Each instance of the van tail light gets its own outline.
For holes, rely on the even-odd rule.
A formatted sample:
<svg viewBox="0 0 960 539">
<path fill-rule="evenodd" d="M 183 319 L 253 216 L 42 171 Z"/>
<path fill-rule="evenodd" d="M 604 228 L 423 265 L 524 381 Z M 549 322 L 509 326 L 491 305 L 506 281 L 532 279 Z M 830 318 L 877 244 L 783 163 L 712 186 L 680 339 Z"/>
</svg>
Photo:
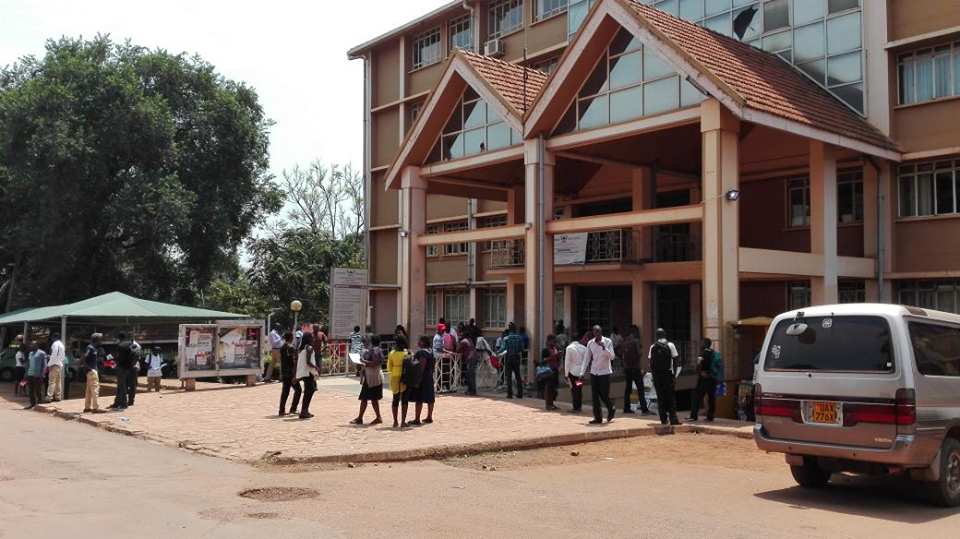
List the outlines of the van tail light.
<svg viewBox="0 0 960 539">
<path fill-rule="evenodd" d="M 899 389 L 896 393 L 896 398 L 892 404 L 868 404 L 844 403 L 844 426 L 853 426 L 860 423 L 895 425 L 899 427 L 905 427 L 904 431 L 910 431 L 916 422 L 916 409 L 915 394 L 913 390 L 905 389 Z"/>
<path fill-rule="evenodd" d="M 912 431 L 916 425 L 917 419 L 917 410 L 915 392 L 913 389 L 899 389 L 896 393 L 896 422 L 898 426 L 908 428 L 903 431 Z"/>
<path fill-rule="evenodd" d="M 802 422 L 800 401 L 791 399 L 772 398 L 763 396 L 761 387 L 759 384 L 755 386 L 755 414 L 758 419 L 763 416 L 770 417 L 780 417 L 789 418 L 796 422 Z"/>
</svg>

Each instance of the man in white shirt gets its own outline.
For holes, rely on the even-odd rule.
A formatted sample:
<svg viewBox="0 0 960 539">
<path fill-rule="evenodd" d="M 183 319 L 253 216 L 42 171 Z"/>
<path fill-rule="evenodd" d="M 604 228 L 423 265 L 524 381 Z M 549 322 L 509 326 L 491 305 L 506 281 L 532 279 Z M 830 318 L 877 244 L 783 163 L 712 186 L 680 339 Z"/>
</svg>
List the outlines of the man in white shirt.
<svg viewBox="0 0 960 539">
<path fill-rule="evenodd" d="M 46 367 L 48 368 L 48 383 L 47 400 L 55 402 L 61 401 L 63 396 L 62 377 L 62 371 L 64 363 L 65 349 L 59 333 L 52 334 L 52 341 L 51 350 Z"/>
<path fill-rule="evenodd" d="M 273 380 L 273 372 L 276 366 L 280 364 L 280 348 L 282 347 L 283 343 L 281 332 L 282 332 L 282 325 L 276 322 L 268 336 L 269 341 L 271 348 L 271 362 L 267 365 L 264 377 L 264 383 L 271 383 Z"/>
<path fill-rule="evenodd" d="M 613 401 L 610 397 L 610 386 L 612 371 L 612 362 L 615 357 L 614 349 L 611 339 L 604 337 L 600 326 L 593 326 L 593 337 L 586 346 L 586 350 L 580 372 L 580 377 L 585 376 L 588 366 L 591 374 L 592 397 L 594 418 L 590 424 L 602 424 L 602 415 L 601 400 L 608 410 L 607 422 L 611 422 L 615 414 L 615 409 Z"/>
<path fill-rule="evenodd" d="M 648 354 L 651 366 L 651 371 L 654 385 L 657 395 L 658 410 L 661 424 L 666 425 L 669 419 L 671 425 L 680 425 L 676 412 L 675 389 L 675 378 L 679 375 L 680 369 L 677 359 L 679 355 L 674 344 L 668 340 L 665 330 L 658 328 L 655 335 L 657 340 L 651 347 Z"/>
<path fill-rule="evenodd" d="M 572 401 L 573 407 L 571 412 L 579 414 L 582 410 L 582 383 L 580 374 L 583 368 L 583 362 L 587 349 L 584 343 L 588 342 L 592 336 L 592 332 L 586 332 L 580 341 L 574 341 L 567 346 L 565 350 L 564 363 L 564 369 L 565 375 L 571 386 Z"/>
</svg>

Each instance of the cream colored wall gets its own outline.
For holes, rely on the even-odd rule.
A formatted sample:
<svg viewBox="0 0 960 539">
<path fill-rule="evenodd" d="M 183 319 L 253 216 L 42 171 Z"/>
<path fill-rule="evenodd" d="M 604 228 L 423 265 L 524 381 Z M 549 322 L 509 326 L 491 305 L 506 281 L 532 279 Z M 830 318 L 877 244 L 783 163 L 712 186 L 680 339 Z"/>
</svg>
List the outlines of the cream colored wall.
<svg viewBox="0 0 960 539">
<path fill-rule="evenodd" d="M 372 127 L 373 131 L 372 166 L 377 167 L 390 165 L 396 155 L 400 140 L 400 121 L 399 108 L 392 108 L 374 114 L 372 118 Z"/>
<path fill-rule="evenodd" d="M 372 54 L 373 62 L 372 76 L 373 80 L 372 105 L 376 107 L 397 101 L 400 97 L 400 57 L 399 40 L 395 40 L 374 50 Z"/>
<path fill-rule="evenodd" d="M 371 266 L 370 279 L 372 284 L 388 284 L 395 285 L 399 284 L 398 267 L 399 232 L 396 228 L 376 231 L 370 231 L 371 244 L 370 255 Z"/>
<path fill-rule="evenodd" d="M 440 258 L 428 258 L 427 265 L 427 283 L 441 283 L 462 282 L 466 281 L 468 277 L 467 273 L 466 256 L 462 255 L 459 256 L 447 256 Z"/>
<path fill-rule="evenodd" d="M 384 177 L 383 173 L 378 173 L 373 176 L 372 185 L 375 193 L 371 198 L 371 207 L 370 226 L 375 227 L 395 225 L 400 225 L 399 202 L 399 190 L 394 190 L 384 191 Z"/>
<path fill-rule="evenodd" d="M 427 217 L 428 221 L 436 219 L 443 219 L 457 217 L 466 217 L 467 211 L 467 199 L 442 195 L 428 195 L 427 200 Z"/>
<path fill-rule="evenodd" d="M 888 0 L 889 14 L 890 40 L 894 41 L 953 27 L 960 26 L 960 3 L 956 0 Z M 865 0 L 874 2 L 879 0 Z"/>
<path fill-rule="evenodd" d="M 936 218 L 911 221 L 900 221 L 895 224 L 894 265 L 894 272 L 921 272 L 956 271 L 960 266 L 960 250 L 948 247 L 945 238 L 960 238 L 960 218 Z"/>
<path fill-rule="evenodd" d="M 925 103 L 899 108 L 894 111 L 893 118 L 893 135 L 905 153 L 956 147 L 960 146 L 960 99 L 952 99 L 946 101 Z"/>
</svg>

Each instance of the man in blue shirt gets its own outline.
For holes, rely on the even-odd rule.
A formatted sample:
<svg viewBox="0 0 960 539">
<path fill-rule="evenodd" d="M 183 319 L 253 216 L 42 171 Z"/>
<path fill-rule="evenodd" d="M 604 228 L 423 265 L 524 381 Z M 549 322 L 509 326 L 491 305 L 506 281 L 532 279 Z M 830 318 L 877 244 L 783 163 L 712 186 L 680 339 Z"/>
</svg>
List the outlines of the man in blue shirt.
<svg viewBox="0 0 960 539">
<path fill-rule="evenodd" d="M 515 378 L 517 389 L 517 398 L 523 399 L 523 389 L 521 371 L 521 359 L 524 347 L 521 337 L 518 335 L 515 324 L 512 321 L 508 326 L 508 332 L 506 336 L 503 340 L 503 348 L 502 352 L 504 357 L 505 379 L 507 390 L 507 399 L 513 399 L 513 381 Z"/>
<path fill-rule="evenodd" d="M 30 341 L 29 346 L 28 366 L 27 370 L 28 390 L 30 401 L 30 405 L 24 409 L 32 409 L 38 404 L 44 404 L 43 395 L 42 391 L 43 387 L 44 373 L 47 357 L 45 352 L 38 348 L 36 341 Z"/>
<path fill-rule="evenodd" d="M 283 345 L 282 333 L 282 325 L 276 322 L 268 336 L 271 348 L 271 361 L 267 366 L 264 378 L 264 383 L 269 383 L 273 382 L 273 373 L 275 366 L 279 364 L 281 360 L 280 355 L 280 350 Z"/>
</svg>

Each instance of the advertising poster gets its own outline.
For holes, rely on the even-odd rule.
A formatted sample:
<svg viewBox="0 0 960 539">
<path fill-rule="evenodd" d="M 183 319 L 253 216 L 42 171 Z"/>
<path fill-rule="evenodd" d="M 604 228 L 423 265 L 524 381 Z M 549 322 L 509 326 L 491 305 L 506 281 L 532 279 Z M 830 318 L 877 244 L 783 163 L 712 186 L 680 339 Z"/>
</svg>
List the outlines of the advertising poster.
<svg viewBox="0 0 960 539">
<path fill-rule="evenodd" d="M 259 374 L 262 370 L 263 364 L 264 329 L 261 322 L 260 321 L 225 322 L 218 324 L 194 325 L 181 325 L 178 341 L 179 363 L 179 375 L 180 379 Z"/>
<path fill-rule="evenodd" d="M 193 326 L 181 326 L 180 339 L 180 358 L 181 372 L 215 372 L 217 368 L 214 358 L 214 344 L 217 325 L 195 325 Z"/>
<path fill-rule="evenodd" d="M 333 339 L 347 339 L 355 326 L 365 327 L 367 311 L 367 270 L 363 269 L 339 268 L 333 268 L 330 297 L 331 335 Z"/>
<path fill-rule="evenodd" d="M 558 234 L 554 235 L 554 266 L 575 265 L 583 265 L 585 261 L 587 246 L 588 233 L 571 233 L 567 234 Z"/>
</svg>

